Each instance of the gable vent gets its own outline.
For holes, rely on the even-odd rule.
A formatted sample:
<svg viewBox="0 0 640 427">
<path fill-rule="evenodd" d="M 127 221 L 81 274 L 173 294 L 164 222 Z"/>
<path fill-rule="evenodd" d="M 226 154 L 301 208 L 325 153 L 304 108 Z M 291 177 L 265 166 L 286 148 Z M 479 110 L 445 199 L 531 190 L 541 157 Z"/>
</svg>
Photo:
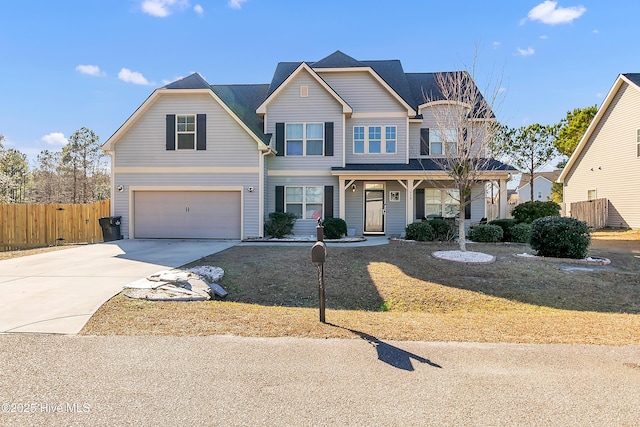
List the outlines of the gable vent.
<svg viewBox="0 0 640 427">
<path fill-rule="evenodd" d="M 307 85 L 301 85 L 300 88 L 300 96 L 301 98 L 305 98 L 308 97 L 309 94 L 308 87 Z"/>
</svg>

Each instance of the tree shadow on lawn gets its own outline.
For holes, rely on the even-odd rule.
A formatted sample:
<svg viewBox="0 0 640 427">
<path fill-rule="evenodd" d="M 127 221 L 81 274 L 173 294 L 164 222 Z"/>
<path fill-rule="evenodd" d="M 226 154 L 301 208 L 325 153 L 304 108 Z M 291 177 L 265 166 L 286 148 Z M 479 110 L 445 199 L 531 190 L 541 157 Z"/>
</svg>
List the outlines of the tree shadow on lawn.
<svg viewBox="0 0 640 427">
<path fill-rule="evenodd" d="M 640 314 L 640 266 L 633 254 L 596 251 L 590 255 L 611 258 L 611 266 L 586 266 L 589 270 L 565 270 L 577 264 L 520 259 L 513 254 L 533 251 L 526 245 L 486 244 L 469 244 L 468 250 L 493 254 L 497 260 L 491 264 L 468 264 L 436 259 L 431 256 L 433 251 L 458 249 L 456 244 L 393 241 L 387 245 L 367 247 L 328 247 L 325 269 L 326 308 L 341 310 L 446 312 L 456 310 L 513 310 L 518 303 L 568 310 Z M 318 283 L 317 270 L 310 260 L 310 247 L 238 246 L 204 258 L 195 263 L 222 267 L 226 272 L 222 285 L 230 292 L 226 300 L 270 306 L 318 307 Z"/>
</svg>

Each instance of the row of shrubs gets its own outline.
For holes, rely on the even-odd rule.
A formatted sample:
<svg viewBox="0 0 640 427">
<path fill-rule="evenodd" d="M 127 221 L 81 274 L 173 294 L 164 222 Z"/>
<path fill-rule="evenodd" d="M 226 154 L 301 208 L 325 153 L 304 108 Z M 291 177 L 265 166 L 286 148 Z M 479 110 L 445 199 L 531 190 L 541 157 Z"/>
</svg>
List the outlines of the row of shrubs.
<svg viewBox="0 0 640 427">
<path fill-rule="evenodd" d="M 265 233 L 275 238 L 282 238 L 291 234 L 297 217 L 294 214 L 285 212 L 269 212 L 269 218 L 265 223 Z M 324 229 L 324 237 L 328 239 L 339 239 L 347 234 L 347 224 L 342 218 L 328 218 L 322 221 L 322 225 Z"/>
<path fill-rule="evenodd" d="M 478 242 L 505 242 L 528 243 L 541 256 L 571 258 L 580 259 L 586 257 L 590 243 L 590 232 L 587 224 L 574 218 L 560 217 L 560 206 L 556 203 L 550 201 L 546 202 L 535 201 L 522 203 L 512 210 L 513 219 L 500 219 L 491 221 L 487 224 L 472 228 L 469 233 L 469 239 Z"/>
</svg>

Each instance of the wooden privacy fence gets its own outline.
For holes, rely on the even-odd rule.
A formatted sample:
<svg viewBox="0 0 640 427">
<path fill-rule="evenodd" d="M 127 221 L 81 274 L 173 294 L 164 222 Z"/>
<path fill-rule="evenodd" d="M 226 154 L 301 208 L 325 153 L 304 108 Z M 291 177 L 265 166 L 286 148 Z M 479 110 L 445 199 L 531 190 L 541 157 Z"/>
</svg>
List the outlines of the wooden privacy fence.
<svg viewBox="0 0 640 427">
<path fill-rule="evenodd" d="M 600 229 L 606 227 L 608 220 L 608 199 L 603 198 L 587 201 L 575 202 L 570 204 L 571 217 L 586 222 L 589 227 L 596 229 Z"/>
<path fill-rule="evenodd" d="M 4 251 L 18 249 L 49 246 L 71 243 L 93 243 L 103 240 L 98 218 L 110 216 L 110 200 L 105 200 L 89 204 L 0 204 L 0 250 Z"/>
</svg>

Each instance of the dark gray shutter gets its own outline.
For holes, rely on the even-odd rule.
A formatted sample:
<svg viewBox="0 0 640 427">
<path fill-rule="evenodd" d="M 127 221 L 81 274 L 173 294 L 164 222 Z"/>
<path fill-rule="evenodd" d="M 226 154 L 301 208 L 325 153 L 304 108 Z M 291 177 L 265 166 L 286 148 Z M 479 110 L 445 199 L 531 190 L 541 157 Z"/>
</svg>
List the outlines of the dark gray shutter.
<svg viewBox="0 0 640 427">
<path fill-rule="evenodd" d="M 166 114 L 166 150 L 175 150 L 175 140 L 176 136 L 175 129 L 175 114 Z"/>
<path fill-rule="evenodd" d="M 415 189 L 415 219 L 422 219 L 425 215 L 425 193 L 424 189 Z"/>
<path fill-rule="evenodd" d="M 421 128 L 420 131 L 420 155 L 429 155 L 429 128 Z"/>
<path fill-rule="evenodd" d="M 467 128 L 465 127 L 463 128 L 462 129 L 462 135 L 463 141 L 467 141 L 468 136 L 467 132 Z"/>
<path fill-rule="evenodd" d="M 197 114 L 196 123 L 197 127 L 196 131 L 197 137 L 196 146 L 197 150 L 206 150 L 206 114 Z"/>
<path fill-rule="evenodd" d="M 275 211 L 278 212 L 284 212 L 284 186 L 276 186 L 275 189 Z"/>
<path fill-rule="evenodd" d="M 334 186 L 324 186 L 324 219 L 333 218 L 334 203 L 333 202 L 333 192 Z"/>
<path fill-rule="evenodd" d="M 284 156 L 285 146 L 285 128 L 284 123 L 276 123 L 276 146 L 277 156 Z"/>
<path fill-rule="evenodd" d="M 324 149 L 324 156 L 334 156 L 334 122 L 325 122 L 324 129 L 325 134 Z"/>
<path fill-rule="evenodd" d="M 465 198 L 465 209 L 464 218 L 467 219 L 471 219 L 471 195 L 467 195 Z"/>
</svg>

